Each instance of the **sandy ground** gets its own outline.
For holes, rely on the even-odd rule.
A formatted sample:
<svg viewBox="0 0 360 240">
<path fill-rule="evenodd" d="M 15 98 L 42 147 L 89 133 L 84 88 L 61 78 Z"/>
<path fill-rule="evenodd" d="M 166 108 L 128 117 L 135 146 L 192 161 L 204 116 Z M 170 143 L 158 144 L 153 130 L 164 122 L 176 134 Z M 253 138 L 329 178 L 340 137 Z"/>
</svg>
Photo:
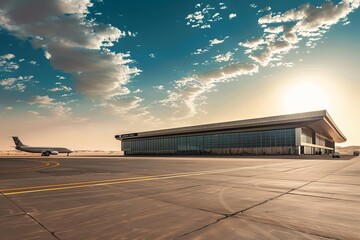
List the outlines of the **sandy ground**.
<svg viewBox="0 0 360 240">
<path fill-rule="evenodd" d="M 353 155 L 353 152 L 356 151 L 360 151 L 360 146 L 348 146 L 346 147 L 336 147 L 336 151 L 343 155 Z"/>
</svg>

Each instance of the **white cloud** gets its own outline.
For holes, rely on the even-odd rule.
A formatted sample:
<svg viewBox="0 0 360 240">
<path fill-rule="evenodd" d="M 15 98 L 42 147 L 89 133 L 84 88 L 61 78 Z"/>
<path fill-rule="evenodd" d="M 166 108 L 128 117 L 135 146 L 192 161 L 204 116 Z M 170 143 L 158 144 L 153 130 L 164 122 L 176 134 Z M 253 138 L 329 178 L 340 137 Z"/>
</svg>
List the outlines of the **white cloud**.
<svg viewBox="0 0 360 240">
<path fill-rule="evenodd" d="M 247 48 L 254 49 L 254 50 L 258 49 L 260 45 L 264 44 L 266 42 L 261 38 L 257 38 L 250 40 L 246 42 L 240 43 L 238 44 Z"/>
<path fill-rule="evenodd" d="M 63 76 L 59 75 L 55 76 L 60 80 L 64 80 L 66 78 Z"/>
<path fill-rule="evenodd" d="M 43 49 L 52 66 L 72 75 L 78 91 L 87 96 L 102 99 L 111 97 L 117 95 L 126 94 L 130 92 L 125 85 L 129 82 L 130 78 L 135 75 L 140 73 L 139 69 L 128 66 L 132 61 L 129 54 L 111 52 L 107 47 L 113 46 L 120 38 L 125 36 L 124 32 L 117 28 L 108 24 L 97 23 L 94 19 L 88 19 L 88 8 L 92 6 L 91 0 L 61 1 L 35 0 L 20 1 L 4 0 L 0 2 L 0 27 L 7 30 L 11 34 L 21 39 L 30 39 L 33 48 L 39 48 Z"/>
<path fill-rule="evenodd" d="M 46 109 L 54 116 L 58 118 L 66 118 L 70 116 L 71 112 L 72 109 L 70 107 L 66 106 L 66 103 L 62 102 L 58 102 L 54 99 L 48 96 L 49 95 L 42 96 L 38 95 L 30 98 L 27 102 L 28 104 L 37 106 L 41 108 Z M 36 112 L 32 111 L 31 113 L 37 115 Z"/>
<path fill-rule="evenodd" d="M 209 40 L 209 46 L 208 46 L 203 49 L 200 48 L 190 54 L 194 55 L 199 55 L 203 54 L 207 52 L 215 45 L 221 44 L 222 43 L 228 38 L 230 37 L 228 36 L 227 35 L 224 39 L 220 39 L 214 38 L 216 39 Z"/>
<path fill-rule="evenodd" d="M 57 105 L 53 107 L 52 106 L 51 111 L 55 116 L 60 117 L 65 117 L 71 113 L 72 108 L 67 106 L 59 105 Z"/>
<path fill-rule="evenodd" d="M 204 49 L 198 49 L 194 52 L 190 54 L 194 55 L 200 55 L 204 53 L 209 51 L 210 50 L 206 48 Z"/>
<path fill-rule="evenodd" d="M 133 90 L 133 93 L 140 93 L 144 91 L 142 90 L 138 88 L 138 90 L 137 88 L 134 92 Z"/>
<path fill-rule="evenodd" d="M 148 55 L 150 56 L 148 57 L 152 58 L 156 58 L 155 54 L 153 53 L 152 53 Z"/>
<path fill-rule="evenodd" d="M 67 86 L 61 85 L 61 86 L 50 89 L 48 90 L 52 92 L 63 91 L 68 92 L 72 90 L 72 88 Z"/>
<path fill-rule="evenodd" d="M 33 77 L 34 76 L 19 76 L 21 77 L 13 78 L 8 78 L 0 80 L 0 86 L 3 86 L 5 90 L 16 90 L 22 92 L 24 92 L 26 88 L 26 87 L 25 83 L 30 82 Z"/>
<path fill-rule="evenodd" d="M 178 119 L 184 118 L 188 118 L 193 116 L 199 111 L 199 107 L 203 102 L 205 98 L 204 94 L 213 90 L 217 83 L 229 81 L 243 75 L 250 75 L 258 71 L 258 66 L 254 64 L 237 63 L 204 73 L 205 74 L 195 74 L 189 77 L 183 78 L 175 81 L 175 85 L 173 90 L 168 92 L 168 97 L 160 102 L 161 103 L 168 106 L 177 108 L 178 110 L 176 113 Z"/>
<path fill-rule="evenodd" d="M 139 97 L 135 96 L 122 96 L 120 97 L 115 97 L 102 102 L 99 106 L 103 107 L 109 110 L 110 110 L 111 113 L 116 114 L 125 114 L 132 110 L 133 110 L 139 107 L 141 102 L 144 100 Z"/>
<path fill-rule="evenodd" d="M 223 10 L 227 8 L 225 4 L 225 3 L 220 2 L 219 5 L 221 10 Z"/>
<path fill-rule="evenodd" d="M 259 19 L 259 24 L 283 23 L 290 22 L 296 22 L 296 31 L 301 35 L 307 36 L 310 32 L 316 32 L 323 29 L 327 30 L 330 27 L 335 24 L 340 20 L 346 18 L 347 15 L 359 7 L 360 1 L 358 0 L 343 0 L 337 5 L 330 1 L 326 1 L 320 6 L 313 6 L 309 3 L 302 5 L 296 9 L 292 9 L 282 14 L 269 14 Z"/>
<path fill-rule="evenodd" d="M 62 94 L 61 97 L 68 97 L 73 95 L 76 93 L 69 93 L 71 94 L 66 93 L 64 94 Z M 78 100 L 79 99 L 75 100 L 78 101 Z M 74 101 L 74 100 L 73 99 L 73 101 Z"/>
<path fill-rule="evenodd" d="M 282 24 L 281 26 L 271 27 L 264 28 L 264 32 L 267 33 L 271 33 L 278 34 L 282 32 L 284 32 L 284 27 Z"/>
<path fill-rule="evenodd" d="M 340 21 L 346 21 L 348 15 L 360 6 L 360 0 L 344 0 L 337 4 L 337 5 L 330 1 L 326 1 L 320 6 L 314 6 L 308 3 L 304 4 L 297 8 L 289 10 L 283 13 L 279 13 L 275 14 L 271 13 L 259 18 L 258 22 L 263 28 L 264 33 L 262 37 L 254 39 L 244 43 L 239 44 L 246 48 L 245 52 L 250 58 L 264 66 L 272 62 L 281 60 L 285 54 L 289 52 L 291 49 L 298 48 L 298 43 L 303 39 L 307 39 L 306 46 L 311 48 L 315 47 L 317 43 L 322 37 L 332 26 Z M 292 66 L 292 64 L 282 63 L 273 64 L 270 66 Z"/>
<path fill-rule="evenodd" d="M 164 86 L 163 85 L 160 85 L 152 87 L 158 90 L 164 90 Z"/>
<path fill-rule="evenodd" d="M 128 31 L 127 34 L 129 37 L 135 37 L 139 34 L 136 32 L 135 32 Z"/>
<path fill-rule="evenodd" d="M 13 58 L 16 56 L 13 54 L 7 53 L 9 54 L 7 54 L 0 56 L 0 59 L 4 59 L 8 60 Z"/>
<path fill-rule="evenodd" d="M 14 62 L 10 60 L 16 57 L 14 56 L 16 55 L 10 53 L 0 56 L 0 72 L 12 72 L 17 69 L 20 67 Z"/>
<path fill-rule="evenodd" d="M 203 4 L 196 4 L 195 7 L 196 11 L 193 13 L 187 15 L 185 19 L 187 21 L 186 25 L 190 26 L 192 28 L 198 28 L 202 29 L 211 28 L 211 24 L 218 21 L 222 20 L 222 17 L 221 17 L 219 12 L 216 11 L 216 8 L 208 4 L 203 7 L 202 8 Z M 222 5 L 219 5 L 221 10 L 226 8 L 226 6 Z"/>
<path fill-rule="evenodd" d="M 258 13 L 267 12 L 265 11 L 269 11 L 272 9 L 270 8 L 272 7 L 268 6 L 264 8 L 259 10 Z"/>
<path fill-rule="evenodd" d="M 51 54 L 49 52 L 45 51 L 45 58 L 47 59 L 51 59 Z"/>
<path fill-rule="evenodd" d="M 142 93 L 144 91 L 142 90 L 138 88 L 138 90 L 137 88 L 134 92 L 133 90 L 133 93 Z"/>
<path fill-rule="evenodd" d="M 226 62 L 230 60 L 231 60 L 231 59 L 233 55 L 233 53 L 229 52 L 225 53 L 227 54 L 220 54 L 216 56 L 212 57 L 214 58 L 216 62 Z"/>
<path fill-rule="evenodd" d="M 211 46 L 223 43 L 228 37 L 229 39 L 229 36 L 227 36 L 223 39 L 220 39 L 220 40 L 216 38 L 212 40 L 208 41 L 210 42 L 210 46 Z"/>
<path fill-rule="evenodd" d="M 29 62 L 29 64 L 36 65 L 37 63 L 37 62 L 33 60 Z"/>
<path fill-rule="evenodd" d="M 250 7 L 253 8 L 257 8 L 257 5 L 255 4 L 250 4 Z"/>
<path fill-rule="evenodd" d="M 13 109 L 13 107 L 9 106 L 5 106 L 4 109 L 5 111 L 9 111 Z"/>
<path fill-rule="evenodd" d="M 47 95 L 43 96 L 38 95 L 36 96 L 35 96 L 29 99 L 27 102 L 28 103 L 31 105 L 37 105 L 48 106 L 53 104 L 55 99 L 51 98 L 48 96 Z"/>
<path fill-rule="evenodd" d="M 230 20 L 238 16 L 237 15 L 236 13 L 231 13 L 230 15 L 229 13 L 229 18 Z"/>
</svg>

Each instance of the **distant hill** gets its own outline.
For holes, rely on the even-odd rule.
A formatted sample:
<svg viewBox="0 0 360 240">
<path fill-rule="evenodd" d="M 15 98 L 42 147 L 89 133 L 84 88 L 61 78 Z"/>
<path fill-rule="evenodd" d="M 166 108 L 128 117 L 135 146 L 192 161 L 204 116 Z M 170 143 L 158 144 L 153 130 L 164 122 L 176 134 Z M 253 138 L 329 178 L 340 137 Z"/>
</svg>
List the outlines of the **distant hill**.
<svg viewBox="0 0 360 240">
<path fill-rule="evenodd" d="M 348 146 L 344 147 L 336 146 L 336 151 L 343 155 L 353 155 L 353 152 L 356 151 L 360 151 L 360 146 Z"/>
</svg>

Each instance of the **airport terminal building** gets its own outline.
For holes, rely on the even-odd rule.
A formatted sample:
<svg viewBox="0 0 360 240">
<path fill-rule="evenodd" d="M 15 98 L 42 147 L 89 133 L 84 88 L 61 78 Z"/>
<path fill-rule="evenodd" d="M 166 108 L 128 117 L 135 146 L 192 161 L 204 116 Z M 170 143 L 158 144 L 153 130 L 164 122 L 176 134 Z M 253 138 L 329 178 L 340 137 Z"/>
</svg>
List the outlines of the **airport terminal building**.
<svg viewBox="0 0 360 240">
<path fill-rule="evenodd" d="M 313 154 L 327 154 L 332 153 L 335 149 L 335 142 L 340 143 L 346 141 L 346 138 L 338 128 L 326 110 L 253 119 L 218 123 L 151 131 L 123 134 L 115 136 L 116 139 L 121 141 L 121 148 L 125 155 L 238 155 L 290 155 Z"/>
</svg>

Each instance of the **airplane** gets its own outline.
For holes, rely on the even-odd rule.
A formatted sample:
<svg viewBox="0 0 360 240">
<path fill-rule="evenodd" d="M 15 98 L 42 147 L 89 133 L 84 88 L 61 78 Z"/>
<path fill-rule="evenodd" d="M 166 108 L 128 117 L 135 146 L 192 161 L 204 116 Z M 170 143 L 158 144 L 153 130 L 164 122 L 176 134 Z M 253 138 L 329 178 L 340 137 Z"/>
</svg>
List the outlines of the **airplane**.
<svg viewBox="0 0 360 240">
<path fill-rule="evenodd" d="M 41 153 L 41 156 L 44 156 L 57 155 L 60 153 L 67 153 L 67 156 L 70 156 L 68 155 L 74 151 L 67 148 L 61 147 L 37 147 L 25 145 L 21 142 L 19 138 L 15 136 L 14 136 L 12 137 L 16 146 L 15 149 L 22 151 L 33 153 Z"/>
</svg>

